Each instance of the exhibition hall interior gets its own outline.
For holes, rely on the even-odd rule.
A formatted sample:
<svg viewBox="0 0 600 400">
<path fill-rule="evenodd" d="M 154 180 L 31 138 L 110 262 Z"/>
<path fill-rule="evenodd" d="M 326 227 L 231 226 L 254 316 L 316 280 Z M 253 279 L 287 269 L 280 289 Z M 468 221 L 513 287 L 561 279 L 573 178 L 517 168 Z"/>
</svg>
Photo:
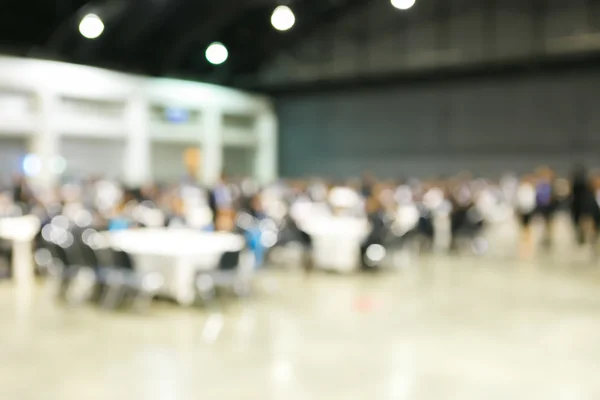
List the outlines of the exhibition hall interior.
<svg viewBox="0 0 600 400">
<path fill-rule="evenodd" d="M 600 400 L 600 8 L 598 0 L 23 0 L 0 3 L 0 399 L 5 400 L 295 400 L 506 400 Z"/>
</svg>

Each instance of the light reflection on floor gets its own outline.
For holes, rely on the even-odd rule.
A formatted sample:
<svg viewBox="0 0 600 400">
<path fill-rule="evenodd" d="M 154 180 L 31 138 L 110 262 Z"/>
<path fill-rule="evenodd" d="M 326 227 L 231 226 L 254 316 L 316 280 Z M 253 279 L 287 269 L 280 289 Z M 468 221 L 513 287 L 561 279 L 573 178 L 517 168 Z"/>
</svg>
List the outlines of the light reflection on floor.
<svg viewBox="0 0 600 400">
<path fill-rule="evenodd" d="M 434 256 L 407 265 L 399 272 L 376 275 L 341 276 L 318 273 L 308 279 L 295 270 L 262 272 L 254 297 L 242 302 L 226 302 L 207 310 L 183 309 L 163 302 L 154 306 L 150 315 L 104 312 L 87 306 L 72 309 L 56 306 L 38 286 L 31 297 L 17 294 L 7 282 L 0 283 L 0 399 L 39 400 L 99 400 L 286 399 L 336 400 L 393 399 L 503 399 L 583 400 L 600 398 L 600 263 L 591 263 L 589 257 L 559 248 L 547 254 L 538 254 L 534 261 L 520 261 L 514 257 Z"/>
</svg>

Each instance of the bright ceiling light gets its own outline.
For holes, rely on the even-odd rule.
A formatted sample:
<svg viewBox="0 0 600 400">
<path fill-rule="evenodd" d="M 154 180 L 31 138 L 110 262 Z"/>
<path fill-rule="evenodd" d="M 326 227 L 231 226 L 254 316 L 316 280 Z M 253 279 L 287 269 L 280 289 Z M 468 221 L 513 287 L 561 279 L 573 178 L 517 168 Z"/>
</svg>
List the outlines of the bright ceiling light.
<svg viewBox="0 0 600 400">
<path fill-rule="evenodd" d="M 286 31 L 290 29 L 294 26 L 295 22 L 295 16 L 292 10 L 287 6 L 278 6 L 273 12 L 271 18 L 271 22 L 274 28 L 280 31 Z"/>
<path fill-rule="evenodd" d="M 402 10 L 407 10 L 411 8 L 415 4 L 416 0 L 391 0 L 391 4 L 396 8 Z"/>
<path fill-rule="evenodd" d="M 206 50 L 205 56 L 209 63 L 215 65 L 219 65 L 223 63 L 227 60 L 228 56 L 228 50 L 222 43 L 216 42 L 210 45 Z"/>
<path fill-rule="evenodd" d="M 98 37 L 103 33 L 104 29 L 104 25 L 101 19 L 97 15 L 93 14 L 87 14 L 81 21 L 79 26 L 79 30 L 82 36 L 88 39 L 94 39 Z"/>
</svg>

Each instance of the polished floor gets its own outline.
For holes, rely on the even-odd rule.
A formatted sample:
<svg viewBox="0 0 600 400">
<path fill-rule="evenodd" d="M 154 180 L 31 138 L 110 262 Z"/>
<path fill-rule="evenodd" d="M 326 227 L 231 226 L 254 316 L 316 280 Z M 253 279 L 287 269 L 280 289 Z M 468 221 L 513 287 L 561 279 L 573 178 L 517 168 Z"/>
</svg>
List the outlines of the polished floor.
<svg viewBox="0 0 600 400">
<path fill-rule="evenodd" d="M 148 315 L 108 312 L 84 306 L 70 309 L 54 304 L 40 286 L 31 293 L 20 293 L 8 283 L 0 283 L 0 400 L 92 400 L 299 399 L 324 400 L 479 399 L 600 400 L 600 263 L 592 263 L 586 255 L 558 256 L 554 251 L 529 261 L 497 256 L 435 256 L 408 263 L 397 272 L 380 275 L 342 276 L 318 273 L 308 278 L 296 270 L 261 272 L 254 296 L 242 302 L 223 302 L 207 310 L 181 309 L 168 303 L 155 304 Z"/>
</svg>

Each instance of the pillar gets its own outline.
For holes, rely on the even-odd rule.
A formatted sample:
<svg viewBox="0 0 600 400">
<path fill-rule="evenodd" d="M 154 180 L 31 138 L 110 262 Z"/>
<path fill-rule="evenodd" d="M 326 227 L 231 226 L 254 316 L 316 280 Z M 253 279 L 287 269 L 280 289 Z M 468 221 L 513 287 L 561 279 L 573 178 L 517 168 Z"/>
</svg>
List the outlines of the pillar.
<svg viewBox="0 0 600 400">
<path fill-rule="evenodd" d="M 29 150 L 30 154 L 35 155 L 39 161 L 39 171 L 35 176 L 31 176 L 30 179 L 35 185 L 43 189 L 47 189 L 56 183 L 58 178 L 56 164 L 56 159 L 59 153 L 59 138 L 56 123 L 58 98 L 51 90 L 44 90 L 37 93 L 37 124 L 34 136 L 30 139 L 29 146 Z"/>
<path fill-rule="evenodd" d="M 202 179 L 203 183 L 207 185 L 215 185 L 220 179 L 223 167 L 223 128 L 222 130 L 223 120 L 222 113 L 219 109 L 213 108 L 206 108 L 202 115 L 203 132 L 202 143 L 202 162 L 200 163 L 201 169 L 199 175 Z"/>
<path fill-rule="evenodd" d="M 258 115 L 255 126 L 257 142 L 256 159 L 256 176 L 261 184 L 267 184 L 272 182 L 277 179 L 278 171 L 278 125 L 276 117 L 272 112 L 264 112 Z"/>
<path fill-rule="evenodd" d="M 130 100 L 127 106 L 127 119 L 128 133 L 126 141 L 126 148 L 124 156 L 124 182 L 131 187 L 138 187 L 148 182 L 151 178 L 150 141 L 149 131 L 150 125 L 149 105 L 143 94 L 135 94 Z"/>
</svg>

